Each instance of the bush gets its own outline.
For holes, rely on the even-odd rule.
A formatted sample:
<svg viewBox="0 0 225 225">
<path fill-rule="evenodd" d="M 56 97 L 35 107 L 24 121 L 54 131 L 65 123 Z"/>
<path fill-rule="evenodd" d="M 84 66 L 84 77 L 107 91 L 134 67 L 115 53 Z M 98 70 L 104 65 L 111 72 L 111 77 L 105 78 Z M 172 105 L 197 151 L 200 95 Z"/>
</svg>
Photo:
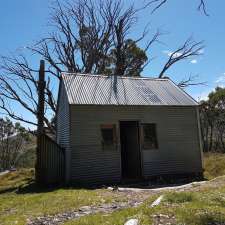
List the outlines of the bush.
<svg viewBox="0 0 225 225">
<path fill-rule="evenodd" d="M 169 202 L 170 203 L 181 203 L 190 202 L 194 200 L 194 196 L 193 193 L 183 192 L 179 192 L 181 193 L 170 193 L 165 196 L 165 201 Z"/>
<path fill-rule="evenodd" d="M 191 214 L 185 216 L 187 217 L 184 220 L 186 225 L 225 225 L 225 215 L 221 213 L 212 211 L 205 211 L 207 210 L 190 215 Z"/>
<path fill-rule="evenodd" d="M 220 176 L 225 175 L 225 154 L 219 153 L 205 153 L 204 156 L 204 177 L 207 179 L 211 179 Z"/>
</svg>

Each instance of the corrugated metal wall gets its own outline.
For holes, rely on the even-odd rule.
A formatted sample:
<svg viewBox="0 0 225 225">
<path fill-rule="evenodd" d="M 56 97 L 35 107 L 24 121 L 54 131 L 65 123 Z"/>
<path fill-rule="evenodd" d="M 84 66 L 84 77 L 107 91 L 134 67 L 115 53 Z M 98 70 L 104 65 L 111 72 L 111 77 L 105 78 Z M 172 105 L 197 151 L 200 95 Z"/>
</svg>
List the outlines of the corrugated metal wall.
<svg viewBox="0 0 225 225">
<path fill-rule="evenodd" d="M 65 149 L 65 162 L 66 160 L 65 167 L 65 179 L 67 183 L 70 181 L 70 175 L 71 167 L 70 163 L 71 158 L 70 153 L 70 122 L 69 105 L 63 82 L 61 82 L 60 86 L 58 103 L 58 107 L 56 115 L 57 115 L 57 143 L 62 147 Z"/>
<path fill-rule="evenodd" d="M 120 182 L 120 155 L 119 148 L 109 151 L 103 150 L 101 144 L 101 135 L 100 124 L 107 124 L 116 123 L 116 121 L 111 118 L 111 114 L 106 116 L 105 112 L 98 116 L 98 112 L 95 107 L 89 107 L 71 106 L 71 178 L 77 182 L 84 183 L 93 183 L 116 182 Z M 104 107 L 100 107 L 99 110 L 103 110 Z"/>
<path fill-rule="evenodd" d="M 201 159 L 196 111 L 196 107 L 176 107 L 160 106 L 156 107 L 134 106 L 81 106 L 71 105 L 71 179 L 83 183 L 94 182 L 96 183 L 117 182 L 121 179 L 120 152 L 120 146 L 118 145 L 118 149 L 109 151 L 105 150 L 103 151 L 101 147 L 101 137 L 100 124 L 117 124 L 118 136 L 118 143 L 119 145 L 119 120 L 127 121 L 132 120 L 137 120 L 144 123 L 156 123 L 159 148 L 155 150 L 142 150 L 143 175 L 146 177 L 163 174 L 173 174 L 182 173 L 201 172 Z"/>
<path fill-rule="evenodd" d="M 53 184 L 59 184 L 64 182 L 65 174 L 65 154 L 64 149 L 61 148 L 56 142 L 46 135 L 45 134 L 40 136 L 40 147 L 41 151 L 40 152 L 40 163 L 39 168 L 40 166 L 41 175 L 40 179 L 42 184 L 48 185 Z"/>
<path fill-rule="evenodd" d="M 201 155 L 199 141 L 197 118 L 196 109 L 194 108 L 166 108 L 166 110 L 158 110 L 158 112 L 149 114 L 145 119 L 147 120 L 151 120 L 157 123 L 158 131 L 158 135 L 159 149 L 154 151 L 143 151 L 143 156 L 144 172 L 145 176 L 149 176 L 163 174 L 170 174 L 192 172 L 197 172 L 201 171 Z"/>
<path fill-rule="evenodd" d="M 64 148 L 68 148 L 69 144 L 70 129 L 69 110 L 69 106 L 68 101 L 65 90 L 64 83 L 62 82 L 60 86 L 59 99 L 58 103 L 57 120 L 57 143 Z"/>
</svg>

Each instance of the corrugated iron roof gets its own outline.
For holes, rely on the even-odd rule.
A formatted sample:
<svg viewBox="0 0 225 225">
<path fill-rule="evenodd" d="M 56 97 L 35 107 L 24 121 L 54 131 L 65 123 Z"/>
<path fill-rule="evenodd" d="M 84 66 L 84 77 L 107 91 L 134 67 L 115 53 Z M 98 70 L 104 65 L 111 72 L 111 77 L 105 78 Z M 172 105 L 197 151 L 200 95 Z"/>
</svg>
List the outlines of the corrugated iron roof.
<svg viewBox="0 0 225 225">
<path fill-rule="evenodd" d="M 188 106 L 198 105 L 198 103 L 193 99 L 185 92 L 178 87 L 169 79 L 139 78 L 130 77 L 112 76 L 95 75 L 87 74 L 63 74 L 62 79 L 64 83 L 68 98 L 70 104 L 100 105 L 170 105 L 177 106 L 181 105 Z"/>
</svg>

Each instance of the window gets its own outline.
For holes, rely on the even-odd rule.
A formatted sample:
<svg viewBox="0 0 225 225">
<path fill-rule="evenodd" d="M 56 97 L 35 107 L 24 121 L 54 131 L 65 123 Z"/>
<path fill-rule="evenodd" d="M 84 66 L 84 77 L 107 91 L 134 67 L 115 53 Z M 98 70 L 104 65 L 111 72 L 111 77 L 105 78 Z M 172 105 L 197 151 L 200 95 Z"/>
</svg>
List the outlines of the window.
<svg viewBox="0 0 225 225">
<path fill-rule="evenodd" d="M 108 125 L 101 125 L 101 131 L 102 141 L 102 145 L 103 149 L 108 149 L 112 148 L 116 146 L 116 125 L 110 124 Z"/>
<path fill-rule="evenodd" d="M 158 147 L 157 135 L 156 130 L 156 124 L 142 124 L 142 147 L 145 149 L 157 149 Z"/>
</svg>

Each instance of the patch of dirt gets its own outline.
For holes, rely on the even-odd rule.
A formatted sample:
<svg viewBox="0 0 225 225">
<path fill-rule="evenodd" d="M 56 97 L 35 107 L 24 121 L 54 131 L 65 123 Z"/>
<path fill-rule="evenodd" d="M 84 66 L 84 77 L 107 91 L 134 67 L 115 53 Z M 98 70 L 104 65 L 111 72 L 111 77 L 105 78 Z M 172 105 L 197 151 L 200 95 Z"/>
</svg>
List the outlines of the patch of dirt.
<svg viewBox="0 0 225 225">
<path fill-rule="evenodd" d="M 58 225 L 63 223 L 69 220 L 76 219 L 85 216 L 98 213 L 111 213 L 114 211 L 119 210 L 130 207 L 134 207 L 138 206 L 137 202 L 133 201 L 134 202 L 130 202 L 111 204 L 103 204 L 99 206 L 84 206 L 77 210 L 72 211 L 54 215 L 45 216 L 41 217 L 37 217 L 36 219 L 32 220 L 28 219 L 27 221 L 27 225 Z"/>
</svg>

